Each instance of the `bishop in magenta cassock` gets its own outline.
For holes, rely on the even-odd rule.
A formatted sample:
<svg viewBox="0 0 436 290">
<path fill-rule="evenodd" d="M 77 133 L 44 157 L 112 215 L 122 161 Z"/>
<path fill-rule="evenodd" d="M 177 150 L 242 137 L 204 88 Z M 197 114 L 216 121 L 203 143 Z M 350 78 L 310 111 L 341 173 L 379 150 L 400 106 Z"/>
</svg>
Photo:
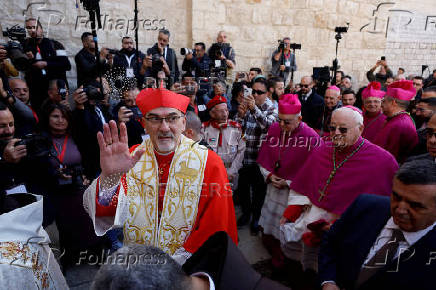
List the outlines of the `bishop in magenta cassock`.
<svg viewBox="0 0 436 290">
<path fill-rule="evenodd" d="M 383 113 L 388 117 L 382 129 L 378 133 L 375 138 L 374 143 L 390 152 L 397 160 L 400 163 L 404 162 L 408 155 L 415 147 L 418 143 L 418 137 L 415 125 L 410 115 L 406 110 L 410 102 L 416 94 L 416 90 L 413 86 L 413 82 L 408 80 L 401 80 L 395 82 L 388 86 L 386 94 L 382 102 Z"/>
<path fill-rule="evenodd" d="M 302 166 L 290 186 L 288 205 L 281 222 L 286 242 L 281 246 L 290 259 L 299 260 L 301 257 L 304 269 L 317 269 L 317 258 L 318 246 L 323 231 L 329 228 L 329 225 L 337 219 L 354 200 L 358 196 L 365 193 L 383 195 L 387 196 L 391 194 L 393 176 L 398 169 L 398 165 L 395 159 L 390 153 L 360 136 L 363 130 L 363 118 L 359 109 L 351 106 L 348 106 L 334 110 L 329 130 L 332 141 L 328 141 L 316 149 Z"/>
<path fill-rule="evenodd" d="M 262 209 L 259 224 L 263 229 L 263 233 L 262 238 L 265 246 L 271 254 L 273 267 L 277 269 L 282 267 L 284 262 L 283 254 L 280 248 L 280 221 L 283 212 L 287 206 L 289 187 L 297 173 L 315 147 L 320 146 L 322 140 L 315 131 L 302 121 L 301 110 L 301 104 L 297 95 L 287 94 L 281 97 L 278 103 L 278 110 L 279 122 L 272 124 L 269 129 L 267 136 L 260 149 L 257 161 L 267 184 L 267 191 L 264 203 Z"/>
<path fill-rule="evenodd" d="M 384 96 L 386 92 L 381 90 L 381 84 L 378 82 L 371 82 L 362 92 L 362 96 L 364 111 L 364 129 L 362 135 L 362 137 L 372 142 L 374 142 L 375 137 L 379 131 L 383 128 L 386 120 L 386 115 L 383 114 L 381 107 L 381 103 Z"/>
<path fill-rule="evenodd" d="M 128 150 L 126 126 L 121 123 L 119 137 L 116 125 L 113 121 L 104 126 L 104 134 L 98 133 L 98 138 L 100 149 L 102 174 L 89 186 L 84 195 L 84 205 L 93 221 L 96 233 L 101 236 L 114 227 L 123 227 L 124 244 L 135 243 L 152 245 L 161 248 L 181 264 L 213 234 L 218 231 L 225 231 L 237 243 L 237 233 L 231 186 L 228 181 L 226 171 L 219 156 L 215 153 L 187 138 L 182 135 L 186 125 L 185 113 L 189 102 L 188 98 L 164 89 L 143 89 L 137 97 L 136 102 L 144 117 L 146 130 L 150 137 L 141 144 Z"/>
</svg>

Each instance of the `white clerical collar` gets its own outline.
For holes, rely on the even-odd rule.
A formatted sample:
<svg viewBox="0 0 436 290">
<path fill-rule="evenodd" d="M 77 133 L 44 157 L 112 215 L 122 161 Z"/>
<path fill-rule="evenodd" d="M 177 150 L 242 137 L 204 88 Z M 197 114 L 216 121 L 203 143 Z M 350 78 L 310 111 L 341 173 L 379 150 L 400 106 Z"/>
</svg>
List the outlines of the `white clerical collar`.
<svg viewBox="0 0 436 290">
<path fill-rule="evenodd" d="M 408 232 L 401 230 L 409 246 L 411 246 L 423 237 L 436 226 L 436 222 L 426 228 L 425 229 L 414 232 Z M 394 224 L 393 217 L 391 217 L 388 221 L 385 227 L 385 228 L 390 229 L 399 229 L 398 225 Z"/>
</svg>

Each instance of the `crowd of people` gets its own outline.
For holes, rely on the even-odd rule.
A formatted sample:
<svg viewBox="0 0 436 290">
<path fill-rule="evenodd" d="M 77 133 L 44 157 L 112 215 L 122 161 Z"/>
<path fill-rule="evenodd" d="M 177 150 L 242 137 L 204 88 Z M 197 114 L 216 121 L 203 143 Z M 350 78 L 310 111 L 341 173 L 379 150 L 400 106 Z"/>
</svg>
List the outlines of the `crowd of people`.
<svg viewBox="0 0 436 290">
<path fill-rule="evenodd" d="M 82 33 L 83 48 L 74 56 L 77 70 L 77 88 L 71 88 L 66 76 L 72 65 L 61 42 L 44 37 L 43 25 L 36 19 L 30 17 L 25 23 L 28 36 L 21 45 L 29 63 L 22 71 L 14 68 L 14 58 L 0 45 L 0 231 L 9 233 L 0 238 L 0 261 L 17 258 L 25 266 L 29 264 L 20 253 L 31 254 L 51 251 L 27 239 L 35 236 L 47 241 L 49 236 L 34 222 L 26 223 L 24 211 L 44 227 L 55 224 L 59 232 L 61 251 L 60 263 L 63 270 L 76 264 L 83 251 L 99 253 L 105 249 L 128 256 L 146 254 L 165 259 L 165 267 L 157 271 L 143 265 L 132 267 L 104 265 L 95 279 L 94 289 L 103 289 L 129 282 L 133 288 L 145 282 L 163 287 L 177 282 L 184 289 L 280 289 L 286 287 L 261 276 L 250 267 L 236 247 L 239 241 L 237 229 L 248 226 L 252 236 L 259 236 L 271 256 L 272 278 L 296 289 L 432 289 L 435 264 L 430 253 L 435 250 L 436 198 L 436 70 L 426 79 L 413 75 L 406 76 L 403 67 L 394 75 L 385 57 L 367 72 L 368 85 L 353 88 L 353 78 L 339 70 L 331 81 L 315 75 L 303 76 L 299 83 L 292 80 L 297 61 L 288 36 L 271 56 L 271 73 L 256 67 L 235 73 L 236 55 L 222 30 L 208 50 L 204 42 L 195 43 L 194 49 L 182 48 L 184 59 L 179 71 L 176 53 L 169 45 L 171 33 L 167 30 L 159 30 L 156 44 L 144 53 L 135 50 L 132 37 L 122 37 L 120 50 L 101 48 L 98 52 L 91 33 Z M 45 272 L 46 279 L 27 277 L 43 288 L 49 283 L 62 287 L 66 285 L 59 267 L 51 265 Z M 2 263 L 0 273 L 13 277 L 13 271 L 27 270 Z M 241 207 L 241 215 L 236 219 L 235 206 Z M 5 285 L 19 285 L 7 279 Z"/>
</svg>

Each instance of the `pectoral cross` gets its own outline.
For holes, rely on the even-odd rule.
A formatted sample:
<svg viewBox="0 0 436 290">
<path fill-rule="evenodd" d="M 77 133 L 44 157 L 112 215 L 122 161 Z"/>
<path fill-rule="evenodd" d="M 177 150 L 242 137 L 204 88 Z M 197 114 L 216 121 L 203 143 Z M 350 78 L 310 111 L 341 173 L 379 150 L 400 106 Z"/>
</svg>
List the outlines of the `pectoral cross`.
<svg viewBox="0 0 436 290">
<path fill-rule="evenodd" d="M 323 190 L 318 190 L 318 193 L 320 194 L 320 198 L 319 196 L 318 200 L 320 203 L 326 194 L 325 193 L 325 186 Z"/>
<path fill-rule="evenodd" d="M 320 195 L 320 196 L 318 200 L 320 203 L 322 200 L 326 195 L 326 190 L 329 185 L 331 181 L 334 177 L 336 173 L 337 168 L 336 168 L 332 170 L 329 176 L 323 189 L 322 190 L 318 190 L 318 192 Z"/>
</svg>

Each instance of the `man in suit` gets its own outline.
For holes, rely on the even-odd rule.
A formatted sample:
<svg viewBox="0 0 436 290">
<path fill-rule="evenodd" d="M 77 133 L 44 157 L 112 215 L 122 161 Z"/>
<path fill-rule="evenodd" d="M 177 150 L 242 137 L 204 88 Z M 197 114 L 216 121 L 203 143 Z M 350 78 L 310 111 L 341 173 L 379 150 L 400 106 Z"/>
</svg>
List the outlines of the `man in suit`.
<svg viewBox="0 0 436 290">
<path fill-rule="evenodd" d="M 167 85 L 169 87 L 175 82 L 179 80 L 179 72 L 176 55 L 174 50 L 169 47 L 170 32 L 165 29 L 160 29 L 158 35 L 158 40 L 156 44 L 152 47 L 147 50 L 147 56 L 144 61 L 145 75 L 147 77 L 153 77 L 157 78 L 157 73 L 161 70 L 165 72 L 165 75 L 168 79 Z M 161 63 L 157 67 L 153 66 L 153 56 L 155 56 L 155 60 L 159 58 Z M 159 62 L 154 61 L 155 64 L 159 63 Z"/>
<path fill-rule="evenodd" d="M 390 200 L 386 197 L 371 195 L 360 195 L 324 237 L 319 256 L 319 275 L 323 290 L 330 289 L 433 289 L 436 281 L 436 215 L 436 164 L 431 160 L 414 160 L 403 165 L 394 177 L 392 194 Z"/>
<path fill-rule="evenodd" d="M 318 120 L 321 116 L 324 104 L 324 99 L 313 90 L 313 81 L 312 77 L 308 76 L 304 76 L 301 80 L 301 89 L 298 93 L 299 99 L 302 105 L 301 114 L 302 112 L 303 121 L 313 128 L 315 127 Z"/>
</svg>

